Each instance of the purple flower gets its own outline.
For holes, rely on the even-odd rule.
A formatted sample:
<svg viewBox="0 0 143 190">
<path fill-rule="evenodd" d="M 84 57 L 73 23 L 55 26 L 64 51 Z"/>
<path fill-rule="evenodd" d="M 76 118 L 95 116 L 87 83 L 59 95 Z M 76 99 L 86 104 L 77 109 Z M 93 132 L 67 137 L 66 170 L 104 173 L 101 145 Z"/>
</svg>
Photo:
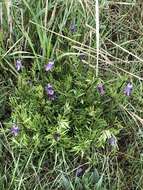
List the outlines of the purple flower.
<svg viewBox="0 0 143 190">
<path fill-rule="evenodd" d="M 101 94 L 99 95 L 104 95 L 105 93 L 104 86 L 101 82 L 100 84 L 98 84 L 97 88 L 99 93 Z"/>
<path fill-rule="evenodd" d="M 19 71 L 23 68 L 22 62 L 19 58 L 17 61 L 16 59 L 16 64 L 15 67 L 16 65 L 16 70 Z"/>
<path fill-rule="evenodd" d="M 50 100 L 54 100 L 55 98 L 55 93 L 51 84 L 48 84 L 45 88 L 47 94 Z"/>
<path fill-rule="evenodd" d="M 79 57 L 81 61 L 86 59 L 86 55 L 84 53 L 80 53 Z"/>
<path fill-rule="evenodd" d="M 84 172 L 83 168 L 82 167 L 78 167 L 76 171 L 76 177 L 80 177 L 83 176 Z"/>
<path fill-rule="evenodd" d="M 109 144 L 114 147 L 116 146 L 116 139 L 114 137 L 110 137 L 108 140 Z"/>
<path fill-rule="evenodd" d="M 70 27 L 71 32 L 74 33 L 77 31 L 77 28 L 75 24 L 75 21 L 72 21 Z"/>
<path fill-rule="evenodd" d="M 45 65 L 45 71 L 51 71 L 53 69 L 54 65 L 54 61 L 49 61 L 48 64 Z"/>
<path fill-rule="evenodd" d="M 133 88 L 133 86 L 131 82 L 129 82 L 125 88 L 124 90 L 124 94 L 127 96 L 130 96 Z"/>
<path fill-rule="evenodd" d="M 54 92 L 53 88 L 51 84 L 48 84 L 46 87 L 46 91 L 48 95 L 53 95 L 54 93 Z"/>
<path fill-rule="evenodd" d="M 11 133 L 15 136 L 17 136 L 19 132 L 20 128 L 19 130 L 19 127 L 15 124 L 14 123 L 11 129 Z"/>
</svg>

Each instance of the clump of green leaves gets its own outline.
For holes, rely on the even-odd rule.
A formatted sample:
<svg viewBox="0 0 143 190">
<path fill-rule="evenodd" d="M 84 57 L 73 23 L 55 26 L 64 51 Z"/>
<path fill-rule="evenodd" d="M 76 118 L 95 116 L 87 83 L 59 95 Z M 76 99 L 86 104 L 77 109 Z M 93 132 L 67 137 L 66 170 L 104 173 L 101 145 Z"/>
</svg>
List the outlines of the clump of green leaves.
<svg viewBox="0 0 143 190">
<path fill-rule="evenodd" d="M 112 87 L 110 83 L 106 85 L 105 94 L 101 95 L 98 91 L 97 86 L 99 82 L 99 79 L 94 78 L 94 72 L 90 69 L 85 76 L 84 73 L 84 68 L 80 65 L 76 65 L 76 70 L 74 65 L 69 67 L 70 69 L 63 75 L 57 79 L 56 77 L 56 70 L 59 70 L 58 67 L 62 70 L 64 66 L 58 66 L 57 64 L 55 71 L 49 74 L 45 73 L 43 74 L 43 80 L 28 82 L 29 75 L 20 74 L 14 95 L 10 99 L 12 111 L 10 122 L 19 124 L 20 132 L 18 136 L 14 141 L 16 144 L 21 142 L 20 147 L 30 149 L 34 147 L 39 151 L 44 148 L 49 147 L 49 150 L 53 152 L 55 150 L 61 151 L 63 149 L 68 152 L 73 152 L 73 154 L 83 157 L 89 156 L 91 147 L 101 148 L 105 148 L 109 138 L 117 135 L 123 126 L 123 123 L 120 116 L 120 109 L 119 102 L 126 98 L 121 90 L 120 95 L 123 99 L 118 100 L 117 88 Z M 45 86 L 48 81 L 52 84 L 56 95 L 55 100 L 49 100 L 45 90 Z M 56 133 L 58 136 L 58 141 L 55 137 Z M 114 94 L 111 92 L 114 91 Z"/>
<path fill-rule="evenodd" d="M 3 25 L 0 29 L 1 58 L 0 93 L 0 99 L 1 136 L 0 140 L 1 162 L 6 167 L 0 166 L 1 176 L 0 184 L 3 189 L 78 189 L 103 189 L 141 189 L 142 185 L 142 152 L 142 106 L 143 102 L 142 97 L 142 47 L 142 28 L 138 24 L 138 18 L 140 18 L 141 6 L 130 1 L 125 3 L 121 2 L 108 2 L 104 0 L 100 1 L 98 8 L 94 1 L 68 0 L 60 0 L 38 1 L 35 5 L 34 1 L 23 0 L 19 2 L 15 1 L 11 3 L 7 1 L 0 3 L 0 9 L 2 13 L 0 17 L 0 21 Z M 99 7 L 100 26 L 99 27 L 100 38 L 98 63 L 96 68 L 97 35 L 99 39 L 99 36 L 95 28 L 98 28 L 97 13 Z M 55 94 L 54 100 L 50 100 L 45 89 L 46 84 L 51 84 Z M 128 81 L 133 84 L 133 92 L 129 98 L 123 93 Z M 51 72 L 45 72 L 44 66 L 48 61 L 55 59 L 55 65 Z M 10 128 L 14 125 L 20 129 L 17 136 L 13 136 Z M 105 93 L 99 94 L 97 87 L 100 83 L 104 84 L 105 89 Z M 17 72 L 15 63 L 19 58 L 22 62 L 23 67 Z M 81 169 L 83 175 L 77 176 L 77 168 Z M 98 75 L 98 77 L 95 77 L 95 68 Z M 2 19 L 3 14 L 8 19 Z"/>
</svg>

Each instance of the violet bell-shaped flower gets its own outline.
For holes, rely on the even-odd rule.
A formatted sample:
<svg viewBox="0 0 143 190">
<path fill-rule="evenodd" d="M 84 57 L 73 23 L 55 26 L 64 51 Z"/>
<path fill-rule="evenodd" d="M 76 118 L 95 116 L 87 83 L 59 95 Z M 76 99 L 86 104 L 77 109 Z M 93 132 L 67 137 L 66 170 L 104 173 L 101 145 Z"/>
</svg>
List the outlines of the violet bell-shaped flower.
<svg viewBox="0 0 143 190">
<path fill-rule="evenodd" d="M 116 145 L 116 141 L 115 137 L 111 136 L 113 137 L 111 137 L 108 139 L 109 143 L 112 147 L 115 147 Z"/>
<path fill-rule="evenodd" d="M 77 30 L 76 23 L 75 25 L 75 21 L 74 19 L 71 23 L 70 27 L 70 31 L 73 33 L 75 33 Z"/>
<path fill-rule="evenodd" d="M 124 90 L 124 94 L 127 96 L 130 96 L 132 92 L 133 86 L 131 82 L 129 82 L 125 88 Z"/>
<path fill-rule="evenodd" d="M 14 123 L 11 129 L 11 133 L 15 136 L 17 136 L 19 132 L 20 128 L 19 130 L 19 127 L 15 124 Z"/>
<path fill-rule="evenodd" d="M 54 66 L 54 61 L 49 61 L 48 64 L 45 65 L 45 71 L 47 71 L 47 72 L 52 70 Z"/>
<path fill-rule="evenodd" d="M 99 84 L 98 84 L 97 88 L 100 95 L 104 95 L 105 93 L 104 85 L 101 83 Z"/>
<path fill-rule="evenodd" d="M 23 67 L 22 62 L 19 58 L 17 61 L 16 59 L 16 65 L 15 66 L 17 71 L 20 71 Z"/>
<path fill-rule="evenodd" d="M 48 84 L 45 88 L 45 90 L 50 100 L 54 100 L 55 98 L 55 93 L 53 88 L 51 84 Z"/>
</svg>

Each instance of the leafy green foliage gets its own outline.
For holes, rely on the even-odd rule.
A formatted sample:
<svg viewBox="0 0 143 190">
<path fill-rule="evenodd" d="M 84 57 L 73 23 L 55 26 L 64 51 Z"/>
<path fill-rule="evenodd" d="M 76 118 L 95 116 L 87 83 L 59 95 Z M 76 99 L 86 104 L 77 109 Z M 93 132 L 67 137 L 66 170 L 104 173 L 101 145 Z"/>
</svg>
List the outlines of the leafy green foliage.
<svg viewBox="0 0 143 190">
<path fill-rule="evenodd" d="M 105 190 L 136 189 L 140 190 L 143 188 L 142 179 L 142 150 L 143 146 L 142 139 L 142 107 L 143 103 L 142 96 L 142 32 L 141 13 L 142 7 L 133 1 L 123 2 L 106 1 L 106 0 L 99 1 L 99 7 L 96 7 L 95 1 L 67 0 L 50 0 L 46 1 L 24 0 L 21 1 L 13 0 L 10 5 L 7 0 L 0 4 L 0 55 L 0 133 L 0 186 L 2 190 L 8 189 L 29 190 L 33 189 L 52 190 Z M 99 8 L 100 23 L 100 41 L 98 67 L 96 66 L 97 60 L 97 34 L 96 27 L 98 23 L 97 19 L 97 8 Z M 54 91 L 54 100 L 49 99 L 49 95 L 45 88 L 47 84 L 51 84 Z M 133 89 L 130 96 L 126 96 L 124 92 L 125 87 L 130 81 L 133 85 Z M 54 60 L 54 68 L 46 73 L 45 66 L 50 60 Z M 22 62 L 22 68 L 17 72 L 15 64 L 19 58 Z M 102 83 L 104 86 L 105 95 L 101 94 L 97 86 Z M 16 133 L 12 133 L 12 128 L 14 124 L 18 127 L 19 131 Z"/>
</svg>

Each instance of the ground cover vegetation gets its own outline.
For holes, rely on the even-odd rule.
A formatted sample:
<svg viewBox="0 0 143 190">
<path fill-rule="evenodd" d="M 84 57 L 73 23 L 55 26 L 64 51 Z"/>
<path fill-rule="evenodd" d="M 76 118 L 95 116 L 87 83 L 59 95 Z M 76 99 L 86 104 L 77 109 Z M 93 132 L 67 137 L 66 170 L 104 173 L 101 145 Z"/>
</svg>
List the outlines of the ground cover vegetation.
<svg viewBox="0 0 143 190">
<path fill-rule="evenodd" d="M 143 184 L 143 100 L 143 16 L 142 12 L 143 6 L 142 1 L 124 0 L 126 1 L 89 0 L 2 0 L 0 6 L 0 109 L 0 190 L 7 190 L 129 190 L 143 190 Z"/>
</svg>

